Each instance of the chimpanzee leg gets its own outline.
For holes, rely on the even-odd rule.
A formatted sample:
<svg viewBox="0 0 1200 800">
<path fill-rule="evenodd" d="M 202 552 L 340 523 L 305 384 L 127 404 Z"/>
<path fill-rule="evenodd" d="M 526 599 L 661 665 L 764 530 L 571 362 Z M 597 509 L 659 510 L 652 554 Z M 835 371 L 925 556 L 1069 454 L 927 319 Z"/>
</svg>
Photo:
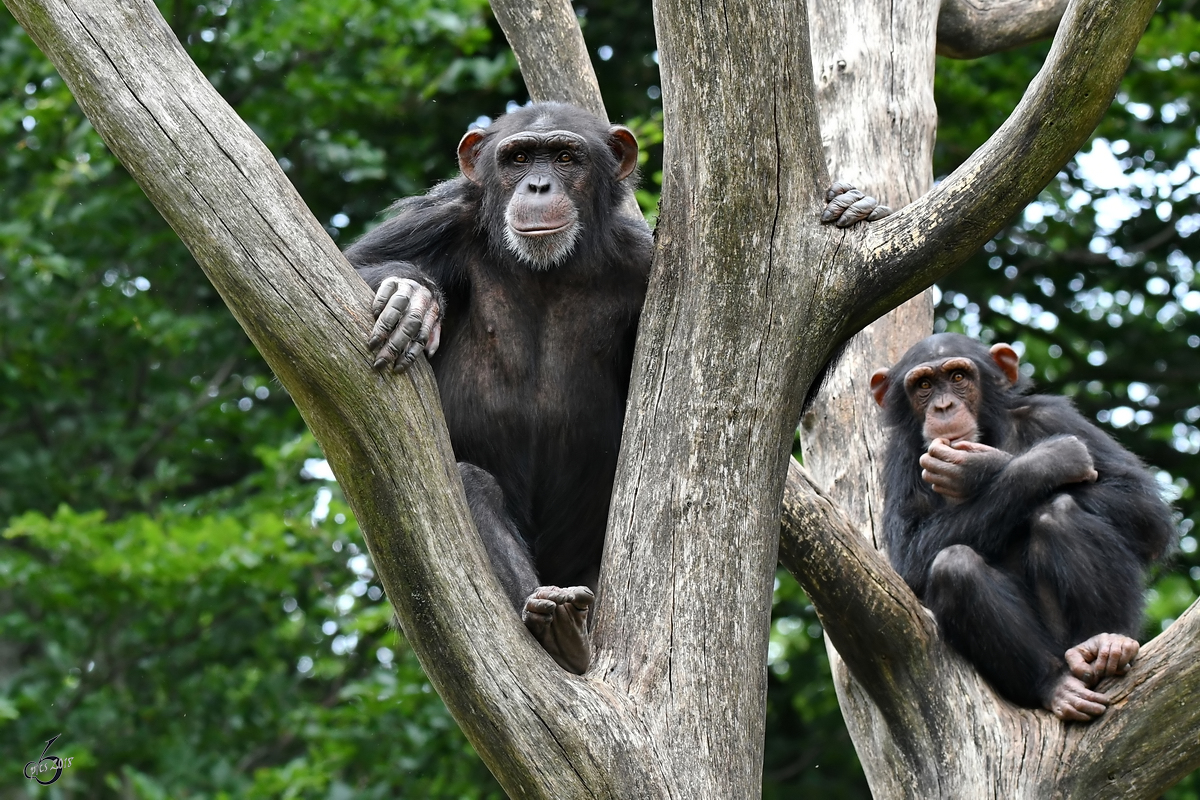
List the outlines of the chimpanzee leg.
<svg viewBox="0 0 1200 800">
<path fill-rule="evenodd" d="M 1107 520 L 1082 509 L 1071 495 L 1062 492 L 1040 506 L 1032 516 L 1030 544 L 1026 552 L 1027 577 L 1035 592 L 1039 611 L 1061 644 L 1072 673 L 1090 687 L 1109 675 L 1123 675 L 1139 649 L 1135 639 L 1141 616 L 1141 578 L 1138 559 L 1126 549 L 1121 537 Z"/>
<path fill-rule="evenodd" d="M 1000 693 L 1017 703 L 1034 707 L 1041 706 L 1064 669 L 1063 651 L 1041 623 L 1022 583 L 1007 572 L 988 565 L 980 555 L 966 545 L 954 545 L 941 550 L 933 562 L 924 602 L 933 611 L 945 640 L 967 657 Z"/>
<path fill-rule="evenodd" d="M 467 500 L 493 569 L 514 608 L 520 613 L 527 599 L 539 585 L 537 574 L 529 549 L 505 507 L 503 492 L 495 479 L 489 472 L 469 463 L 458 462 Z"/>
<path fill-rule="evenodd" d="M 1139 561 L 1124 545 L 1121 538 L 1108 521 L 1082 509 L 1070 494 L 1060 493 L 1037 509 L 1032 516 L 1030 543 L 1026 553 L 1026 570 L 1031 585 L 1036 587 L 1037 601 L 1046 620 L 1062 630 L 1055 633 L 1067 647 L 1095 634 L 1106 632 L 1135 636 L 1140 626 L 1142 585 Z"/>
<path fill-rule="evenodd" d="M 581 675 L 589 666 L 591 653 L 587 622 L 595 595 L 589 586 L 560 587 L 539 585 L 538 575 L 528 547 L 505 507 L 503 492 L 495 478 L 485 470 L 465 462 L 458 462 L 469 506 L 493 568 L 503 588 L 529 630 L 551 657 L 565 669 Z"/>
</svg>

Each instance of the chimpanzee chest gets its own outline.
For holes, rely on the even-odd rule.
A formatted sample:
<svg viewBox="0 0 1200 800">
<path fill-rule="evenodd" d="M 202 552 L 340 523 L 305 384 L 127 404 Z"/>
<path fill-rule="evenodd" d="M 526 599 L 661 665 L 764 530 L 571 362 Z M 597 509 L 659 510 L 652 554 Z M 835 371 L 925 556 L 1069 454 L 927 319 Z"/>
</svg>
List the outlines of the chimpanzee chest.
<svg viewBox="0 0 1200 800">
<path fill-rule="evenodd" d="M 526 273 L 497 277 L 480 276 L 467 296 L 449 303 L 442 344 L 433 364 L 456 457 L 491 471 L 504 489 L 514 513 L 534 529 L 571 524 L 570 507 L 580 510 L 590 485 L 610 486 L 619 444 L 632 356 L 633 333 L 640 307 L 640 296 L 614 281 L 576 279 L 550 272 Z"/>
</svg>

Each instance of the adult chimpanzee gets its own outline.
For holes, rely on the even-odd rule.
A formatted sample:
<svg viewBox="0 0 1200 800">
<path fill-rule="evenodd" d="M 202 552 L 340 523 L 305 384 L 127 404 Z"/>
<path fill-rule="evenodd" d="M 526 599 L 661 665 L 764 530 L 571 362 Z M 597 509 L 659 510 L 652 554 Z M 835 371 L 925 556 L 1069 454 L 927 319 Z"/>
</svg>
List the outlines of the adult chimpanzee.
<svg viewBox="0 0 1200 800">
<path fill-rule="evenodd" d="M 890 562 L 935 615 L 945 640 L 966 656 L 1004 696 L 1024 706 L 1044 706 L 1064 720 L 1089 720 L 1104 712 L 1109 698 L 1092 689 L 1104 677 L 1124 674 L 1137 652 L 1144 567 L 1163 554 L 1174 534 L 1170 511 L 1141 462 L 1081 416 L 1064 397 L 1026 394 L 1016 352 L 1006 343 L 987 348 L 965 336 L 941 333 L 916 344 L 891 370 L 880 369 L 871 377 L 872 390 L 892 430 L 885 465 L 886 492 L 883 539 Z"/>
<path fill-rule="evenodd" d="M 532 104 L 499 118 L 488 129 L 467 131 L 457 149 L 462 174 L 422 196 L 398 202 L 395 215 L 351 245 L 345 255 L 377 293 L 373 307 L 378 319 L 370 340 L 379 368 L 405 369 L 422 349 L 428 354 L 438 382 L 443 409 L 471 510 L 500 583 L 532 633 L 562 667 L 581 674 L 591 661 L 587 621 L 597 579 L 622 426 L 637 324 L 648 280 L 653 238 L 645 222 L 620 211 L 628 190 L 621 184 L 635 172 L 638 150 L 632 132 L 570 105 Z"/>
</svg>

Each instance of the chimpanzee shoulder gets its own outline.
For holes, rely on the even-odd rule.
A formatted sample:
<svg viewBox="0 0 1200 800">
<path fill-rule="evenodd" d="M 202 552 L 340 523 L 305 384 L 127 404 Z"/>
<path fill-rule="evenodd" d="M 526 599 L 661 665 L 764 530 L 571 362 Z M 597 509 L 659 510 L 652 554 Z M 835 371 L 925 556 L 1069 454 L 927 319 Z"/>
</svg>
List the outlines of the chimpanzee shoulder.
<svg viewBox="0 0 1200 800">
<path fill-rule="evenodd" d="M 461 176 L 436 185 L 427 194 L 399 200 L 390 207 L 383 222 L 345 250 L 345 256 L 354 265 L 373 288 L 377 288 L 382 277 L 373 280 L 375 271 L 392 274 L 390 268 L 372 269 L 398 262 L 409 262 L 444 288 L 462 278 L 465 270 L 465 261 L 478 246 L 478 213 L 480 192 L 476 186 Z"/>
</svg>

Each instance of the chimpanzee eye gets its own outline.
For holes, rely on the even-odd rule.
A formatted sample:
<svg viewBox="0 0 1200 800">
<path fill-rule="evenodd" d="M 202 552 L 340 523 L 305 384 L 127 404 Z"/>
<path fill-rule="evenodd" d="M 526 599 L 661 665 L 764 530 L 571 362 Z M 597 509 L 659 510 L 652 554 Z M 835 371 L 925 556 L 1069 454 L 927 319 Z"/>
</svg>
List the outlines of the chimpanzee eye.
<svg viewBox="0 0 1200 800">
<path fill-rule="evenodd" d="M 557 160 L 558 163 L 564 163 L 562 164 L 571 163 L 574 159 L 570 152 L 564 151 L 558 155 Z"/>
<path fill-rule="evenodd" d="M 962 382 L 965 378 L 965 374 L 961 371 L 954 371 L 951 376 L 951 380 L 956 383 Z"/>
<path fill-rule="evenodd" d="M 522 152 L 517 152 L 511 159 L 516 163 L 523 164 L 528 163 L 529 160 L 528 155 Z"/>
<path fill-rule="evenodd" d="M 927 390 L 931 388 L 932 384 L 928 379 L 922 379 L 918 384 L 918 388 L 922 390 Z"/>
</svg>

